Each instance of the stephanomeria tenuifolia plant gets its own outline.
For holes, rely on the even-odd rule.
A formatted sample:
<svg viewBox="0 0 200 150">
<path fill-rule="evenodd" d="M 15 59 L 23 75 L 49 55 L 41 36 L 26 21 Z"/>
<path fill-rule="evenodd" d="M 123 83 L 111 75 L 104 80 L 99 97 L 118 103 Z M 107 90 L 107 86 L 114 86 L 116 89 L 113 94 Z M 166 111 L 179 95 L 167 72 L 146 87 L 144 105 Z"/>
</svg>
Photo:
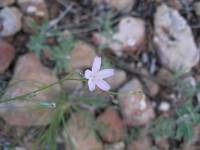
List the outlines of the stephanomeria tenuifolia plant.
<svg viewBox="0 0 200 150">
<path fill-rule="evenodd" d="M 70 116 L 70 115 L 74 110 L 77 111 L 81 110 L 81 108 L 82 104 L 94 107 L 93 106 L 99 107 L 108 105 L 107 101 L 101 100 L 97 99 L 99 98 L 81 97 L 79 98 L 68 95 L 64 92 L 55 100 L 55 103 L 42 102 L 38 102 L 38 105 L 36 105 L 37 109 L 33 108 L 34 109 L 29 111 L 36 111 L 40 109 L 52 109 L 53 113 L 52 113 L 49 125 L 46 130 L 41 132 L 40 137 L 39 143 L 42 144 L 42 147 L 48 146 L 48 148 L 53 150 L 56 149 L 56 138 L 58 134 L 60 126 L 65 124 L 66 120 L 67 120 L 66 116 Z M 114 69 L 104 69 L 100 70 L 101 68 L 101 57 L 96 57 L 93 62 L 91 70 L 89 70 L 89 69 L 85 71 L 85 75 L 81 78 L 73 78 L 73 74 L 69 74 L 63 79 L 57 82 L 53 83 L 51 83 L 48 85 L 41 86 L 37 89 L 31 92 L 15 97 L 1 100 L 1 103 L 12 102 L 10 101 L 19 100 L 31 100 L 30 97 L 39 94 L 39 92 L 45 91 L 47 89 L 57 84 L 60 84 L 66 80 L 74 80 L 87 81 L 88 83 L 88 87 L 91 92 L 95 90 L 96 86 L 100 88 L 101 90 L 109 92 L 108 91 L 110 90 L 110 86 L 104 79 L 113 75 L 114 75 Z"/>
<path fill-rule="evenodd" d="M 78 112 L 82 110 L 80 108 L 81 104 L 84 104 L 92 106 L 92 104 L 94 104 L 100 106 L 98 101 L 99 100 L 86 98 L 86 102 L 82 96 L 79 101 L 75 100 L 69 96 L 64 96 L 61 101 L 62 103 L 60 106 L 60 101 L 57 105 L 57 109 L 55 110 L 54 117 L 53 115 L 48 129 L 43 133 L 42 134 L 40 142 L 44 144 L 42 145 L 48 144 L 50 149 L 54 150 L 55 148 L 56 150 L 56 135 L 58 135 L 59 124 L 60 125 L 64 125 L 66 121 L 67 118 L 63 116 L 69 116 L 72 111 L 75 110 Z M 102 80 L 113 75 L 115 70 L 111 69 L 106 69 L 100 70 L 101 66 L 101 57 L 96 57 L 93 62 L 91 70 L 87 69 L 83 78 L 87 80 L 88 82 L 88 87 L 90 91 L 94 91 L 95 90 L 95 86 L 97 86 L 104 91 L 108 91 L 110 88 L 110 86 L 106 81 Z M 68 143 L 70 143 L 72 149 L 74 147 L 72 141 L 71 143 L 70 135 L 69 137 L 68 135 L 64 137 L 67 137 Z M 91 117 L 89 117 L 92 125 L 96 121 L 92 120 L 91 121 Z M 65 127 L 65 134 L 67 134 L 67 130 Z M 104 102 L 102 101 L 103 106 Z M 88 117 L 86 116 L 85 116 L 83 117 Z"/>
</svg>

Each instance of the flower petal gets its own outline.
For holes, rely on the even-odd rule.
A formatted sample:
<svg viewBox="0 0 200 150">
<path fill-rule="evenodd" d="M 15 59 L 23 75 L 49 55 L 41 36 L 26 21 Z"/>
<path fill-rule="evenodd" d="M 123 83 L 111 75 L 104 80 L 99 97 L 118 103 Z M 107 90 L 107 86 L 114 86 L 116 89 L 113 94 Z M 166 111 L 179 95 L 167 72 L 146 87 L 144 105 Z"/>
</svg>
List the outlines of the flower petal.
<svg viewBox="0 0 200 150">
<path fill-rule="evenodd" d="M 98 77 L 102 79 L 107 78 L 114 75 L 114 69 L 105 69 L 101 70 L 98 74 Z"/>
<path fill-rule="evenodd" d="M 95 82 L 98 87 L 104 91 L 108 91 L 111 87 L 110 86 L 106 81 L 102 80 L 99 80 Z"/>
<path fill-rule="evenodd" d="M 93 73 L 97 73 L 100 69 L 101 65 L 101 57 L 95 57 L 94 62 L 93 60 L 92 71 Z"/>
<path fill-rule="evenodd" d="M 84 75 L 86 79 L 90 79 L 92 75 L 92 74 L 91 70 L 88 69 L 86 70 Z"/>
<path fill-rule="evenodd" d="M 94 91 L 95 89 L 95 84 L 92 80 L 88 80 L 88 86 L 90 91 Z"/>
</svg>

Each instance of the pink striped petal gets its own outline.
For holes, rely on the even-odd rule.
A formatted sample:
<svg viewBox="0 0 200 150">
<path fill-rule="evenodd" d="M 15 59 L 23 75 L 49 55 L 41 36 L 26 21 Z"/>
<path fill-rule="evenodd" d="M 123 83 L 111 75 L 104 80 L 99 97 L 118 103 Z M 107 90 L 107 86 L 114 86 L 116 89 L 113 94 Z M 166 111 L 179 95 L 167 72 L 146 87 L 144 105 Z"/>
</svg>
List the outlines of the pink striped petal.
<svg viewBox="0 0 200 150">
<path fill-rule="evenodd" d="M 86 79 L 90 79 L 92 75 L 92 74 L 91 70 L 87 70 L 89 69 L 86 70 L 84 75 Z"/>
<path fill-rule="evenodd" d="M 101 65 L 101 57 L 95 57 L 92 67 L 92 72 L 95 73 L 99 72 Z"/>
<path fill-rule="evenodd" d="M 106 91 L 110 90 L 111 87 L 110 86 L 106 81 L 102 80 L 99 80 L 95 82 L 98 87 L 104 91 Z"/>
<path fill-rule="evenodd" d="M 88 81 L 88 86 L 90 91 L 94 91 L 95 89 L 95 83 L 93 81 L 89 80 Z"/>
<path fill-rule="evenodd" d="M 101 70 L 98 74 L 98 77 L 102 79 L 110 77 L 114 75 L 114 69 L 105 69 Z"/>
</svg>

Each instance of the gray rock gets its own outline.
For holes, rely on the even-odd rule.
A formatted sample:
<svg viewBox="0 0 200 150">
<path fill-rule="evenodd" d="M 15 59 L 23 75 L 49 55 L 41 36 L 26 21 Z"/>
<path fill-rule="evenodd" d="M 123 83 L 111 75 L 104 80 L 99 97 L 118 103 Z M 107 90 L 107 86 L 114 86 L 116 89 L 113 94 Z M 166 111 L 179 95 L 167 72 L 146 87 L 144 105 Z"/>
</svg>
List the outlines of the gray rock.
<svg viewBox="0 0 200 150">
<path fill-rule="evenodd" d="M 185 19 L 180 15 L 178 11 L 171 8 L 170 8 L 164 4 L 159 7 L 158 8 L 156 13 L 154 22 L 155 26 L 155 34 L 154 41 L 158 48 L 157 51 L 159 55 L 160 60 L 164 66 L 168 68 L 173 71 L 178 71 L 182 70 L 187 72 L 188 71 L 198 63 L 199 59 L 199 51 L 194 41 L 194 38 L 191 30 Z"/>
<path fill-rule="evenodd" d="M 125 146 L 124 142 L 118 142 L 120 143 L 109 144 L 105 144 L 104 146 L 104 150 L 125 150 Z"/>
<path fill-rule="evenodd" d="M 14 7 L 7 7 L 3 8 L 0 12 L 0 17 L 3 21 L 2 22 L 2 28 L 3 28 L 0 32 L 0 36 L 9 36 L 13 35 L 19 31 L 21 30 L 22 23 L 21 22 L 22 15 L 20 11 L 19 12 L 18 8 Z"/>
</svg>

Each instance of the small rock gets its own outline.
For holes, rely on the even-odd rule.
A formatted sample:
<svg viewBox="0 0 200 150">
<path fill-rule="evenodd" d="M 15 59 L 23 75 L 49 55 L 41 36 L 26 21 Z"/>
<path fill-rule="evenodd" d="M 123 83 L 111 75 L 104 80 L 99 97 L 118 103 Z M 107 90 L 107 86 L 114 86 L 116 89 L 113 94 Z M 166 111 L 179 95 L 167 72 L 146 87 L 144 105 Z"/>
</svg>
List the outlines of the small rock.
<svg viewBox="0 0 200 150">
<path fill-rule="evenodd" d="M 160 82 L 168 84 L 173 84 L 173 76 L 171 72 L 164 68 L 163 68 L 159 69 L 159 70 L 157 74 L 157 78 Z"/>
<path fill-rule="evenodd" d="M 199 51 L 194 41 L 194 38 L 191 30 L 185 19 L 175 10 L 163 4 L 159 7 L 158 8 L 156 13 L 154 22 L 155 26 L 155 34 L 154 41 L 158 48 L 157 50 L 162 64 L 168 68 L 173 71 L 178 71 L 182 70 L 187 72 L 188 71 L 198 63 L 199 59 Z M 184 57 L 184 62 L 183 60 Z"/>
<path fill-rule="evenodd" d="M 124 142 L 118 142 L 120 143 L 109 144 L 105 144 L 104 149 L 105 150 L 125 150 L 125 146 Z"/>
<path fill-rule="evenodd" d="M 35 28 L 34 30 L 32 25 L 34 24 L 32 23 L 35 22 L 34 18 L 30 16 L 23 16 L 22 30 L 26 33 L 30 33 L 31 34 L 35 33 Z"/>
<path fill-rule="evenodd" d="M 123 140 L 126 134 L 126 130 L 124 125 L 123 124 L 122 120 L 119 115 L 116 111 L 116 110 L 112 108 L 108 108 L 105 112 L 98 117 L 97 120 L 98 125 L 105 127 L 103 129 L 99 127 L 98 131 L 103 140 L 110 143 L 115 142 L 119 142 L 117 141 Z"/>
<path fill-rule="evenodd" d="M 63 134 L 65 138 L 66 139 L 70 139 L 66 141 L 66 150 L 70 150 L 72 149 L 70 145 L 71 145 L 77 150 L 103 150 L 103 146 L 101 142 L 99 140 L 98 141 L 95 133 L 92 129 L 92 123 L 91 125 L 85 117 L 84 119 L 84 115 L 78 114 L 73 114 L 71 118 L 65 128 L 67 129 L 65 130 L 64 130 Z M 69 141 L 69 140 L 71 140 L 70 144 Z M 64 132 L 67 131 L 67 133 Z"/>
<path fill-rule="evenodd" d="M 8 43 L 4 41 L 0 40 L 0 73 L 4 73 L 7 68 L 8 68 L 10 64 L 13 60 L 15 56 L 15 50 L 13 46 Z"/>
<path fill-rule="evenodd" d="M 19 98 L 9 102 L 0 103 L 0 115 L 7 123 L 11 125 L 22 126 L 31 126 L 48 125 L 50 117 L 53 108 L 48 108 L 34 109 L 37 107 L 43 102 L 50 102 L 48 103 L 54 102 L 55 98 L 59 95 L 60 91 L 59 85 L 55 85 L 43 91 L 41 91 L 25 97 Z M 3 96 L 2 100 L 5 100 L 26 94 L 34 91 L 41 87 L 54 83 L 58 81 L 56 76 L 47 68 L 43 66 L 38 58 L 32 53 L 28 53 L 28 54 L 21 56 L 17 62 L 13 78 L 10 82 L 8 88 Z"/>
<path fill-rule="evenodd" d="M 18 8 L 14 7 L 7 7 L 3 8 L 0 12 L 0 17 L 2 20 L 1 24 L 2 30 L 0 32 L 0 36 L 9 36 L 13 35 L 19 31 L 20 31 L 22 25 L 21 21 L 22 15 L 20 11 L 19 12 Z"/>
<path fill-rule="evenodd" d="M 66 92 L 76 91 L 75 90 L 82 87 L 82 81 L 78 80 L 72 80 L 68 79 L 70 80 L 66 80 L 62 83 L 62 87 L 66 90 Z M 70 78 L 76 79 L 80 79 L 82 78 L 78 75 L 75 75 Z"/>
<path fill-rule="evenodd" d="M 70 62 L 68 68 L 69 71 L 73 71 L 77 69 L 82 69 L 91 67 L 93 61 L 96 55 L 95 49 L 91 46 L 90 45 L 80 41 L 76 43 L 71 55 Z"/>
<path fill-rule="evenodd" d="M 166 3 L 167 5 L 179 11 L 182 10 L 186 11 L 187 12 L 188 12 L 192 10 L 191 3 L 193 3 L 193 0 L 186 0 L 182 1 L 178 0 L 167 0 Z"/>
<path fill-rule="evenodd" d="M 151 80 L 148 78 L 144 78 L 142 79 L 144 83 L 144 87 L 146 88 L 148 94 L 153 97 L 157 95 L 159 91 L 159 85 L 155 82 Z"/>
<path fill-rule="evenodd" d="M 113 35 L 111 38 L 105 37 L 99 34 L 100 33 L 95 33 L 93 37 L 94 42 L 98 45 L 103 44 L 107 44 L 110 49 L 117 55 L 120 56 L 124 52 L 132 53 L 140 50 L 143 49 L 143 48 L 145 44 L 145 25 L 144 21 L 138 18 L 132 17 L 126 17 L 122 19 L 118 25 L 118 32 L 114 34 Z"/>
<path fill-rule="evenodd" d="M 25 148 L 21 147 L 15 147 L 14 150 L 27 150 Z"/>
<path fill-rule="evenodd" d="M 0 3 L 0 7 L 3 7 L 11 5 L 16 1 L 14 0 L 1 0 Z"/>
<path fill-rule="evenodd" d="M 18 0 L 17 3 L 20 7 L 22 11 L 23 12 L 27 14 L 32 16 L 36 16 L 42 18 L 48 19 L 48 8 L 47 10 L 46 2 L 43 0 Z"/>
<path fill-rule="evenodd" d="M 149 138 L 148 137 L 144 137 L 136 140 L 134 140 L 127 146 L 127 150 L 150 150 L 152 146 L 152 145 Z"/>
<path fill-rule="evenodd" d="M 129 126 L 134 126 L 143 125 L 147 123 L 155 117 L 154 111 L 152 105 L 147 101 L 143 91 L 142 86 L 139 80 L 135 79 L 133 79 L 130 81 L 122 87 L 119 91 L 120 95 L 119 96 L 119 102 L 121 111 L 126 124 Z"/>
<path fill-rule="evenodd" d="M 200 2 L 195 2 L 194 5 L 194 9 L 196 13 L 198 16 L 199 18 L 200 16 Z"/>
<path fill-rule="evenodd" d="M 168 112 L 169 111 L 171 106 L 170 105 L 168 102 L 161 102 L 161 103 L 158 108 L 160 110 L 158 111 L 164 112 Z"/>
<path fill-rule="evenodd" d="M 136 2 L 136 0 L 119 0 L 121 1 L 117 0 L 93 0 L 94 5 L 95 4 L 98 4 L 104 2 L 105 2 L 112 7 L 120 11 L 126 11 L 126 12 L 130 11 Z"/>
<path fill-rule="evenodd" d="M 161 138 L 162 139 L 158 139 L 155 141 L 158 148 L 162 150 L 170 150 L 170 145 L 167 139 Z"/>
<path fill-rule="evenodd" d="M 111 89 L 114 90 L 118 88 L 126 81 L 127 77 L 126 72 L 122 70 L 115 70 L 115 74 L 111 77 L 107 79 L 108 83 L 111 85 Z"/>
</svg>

